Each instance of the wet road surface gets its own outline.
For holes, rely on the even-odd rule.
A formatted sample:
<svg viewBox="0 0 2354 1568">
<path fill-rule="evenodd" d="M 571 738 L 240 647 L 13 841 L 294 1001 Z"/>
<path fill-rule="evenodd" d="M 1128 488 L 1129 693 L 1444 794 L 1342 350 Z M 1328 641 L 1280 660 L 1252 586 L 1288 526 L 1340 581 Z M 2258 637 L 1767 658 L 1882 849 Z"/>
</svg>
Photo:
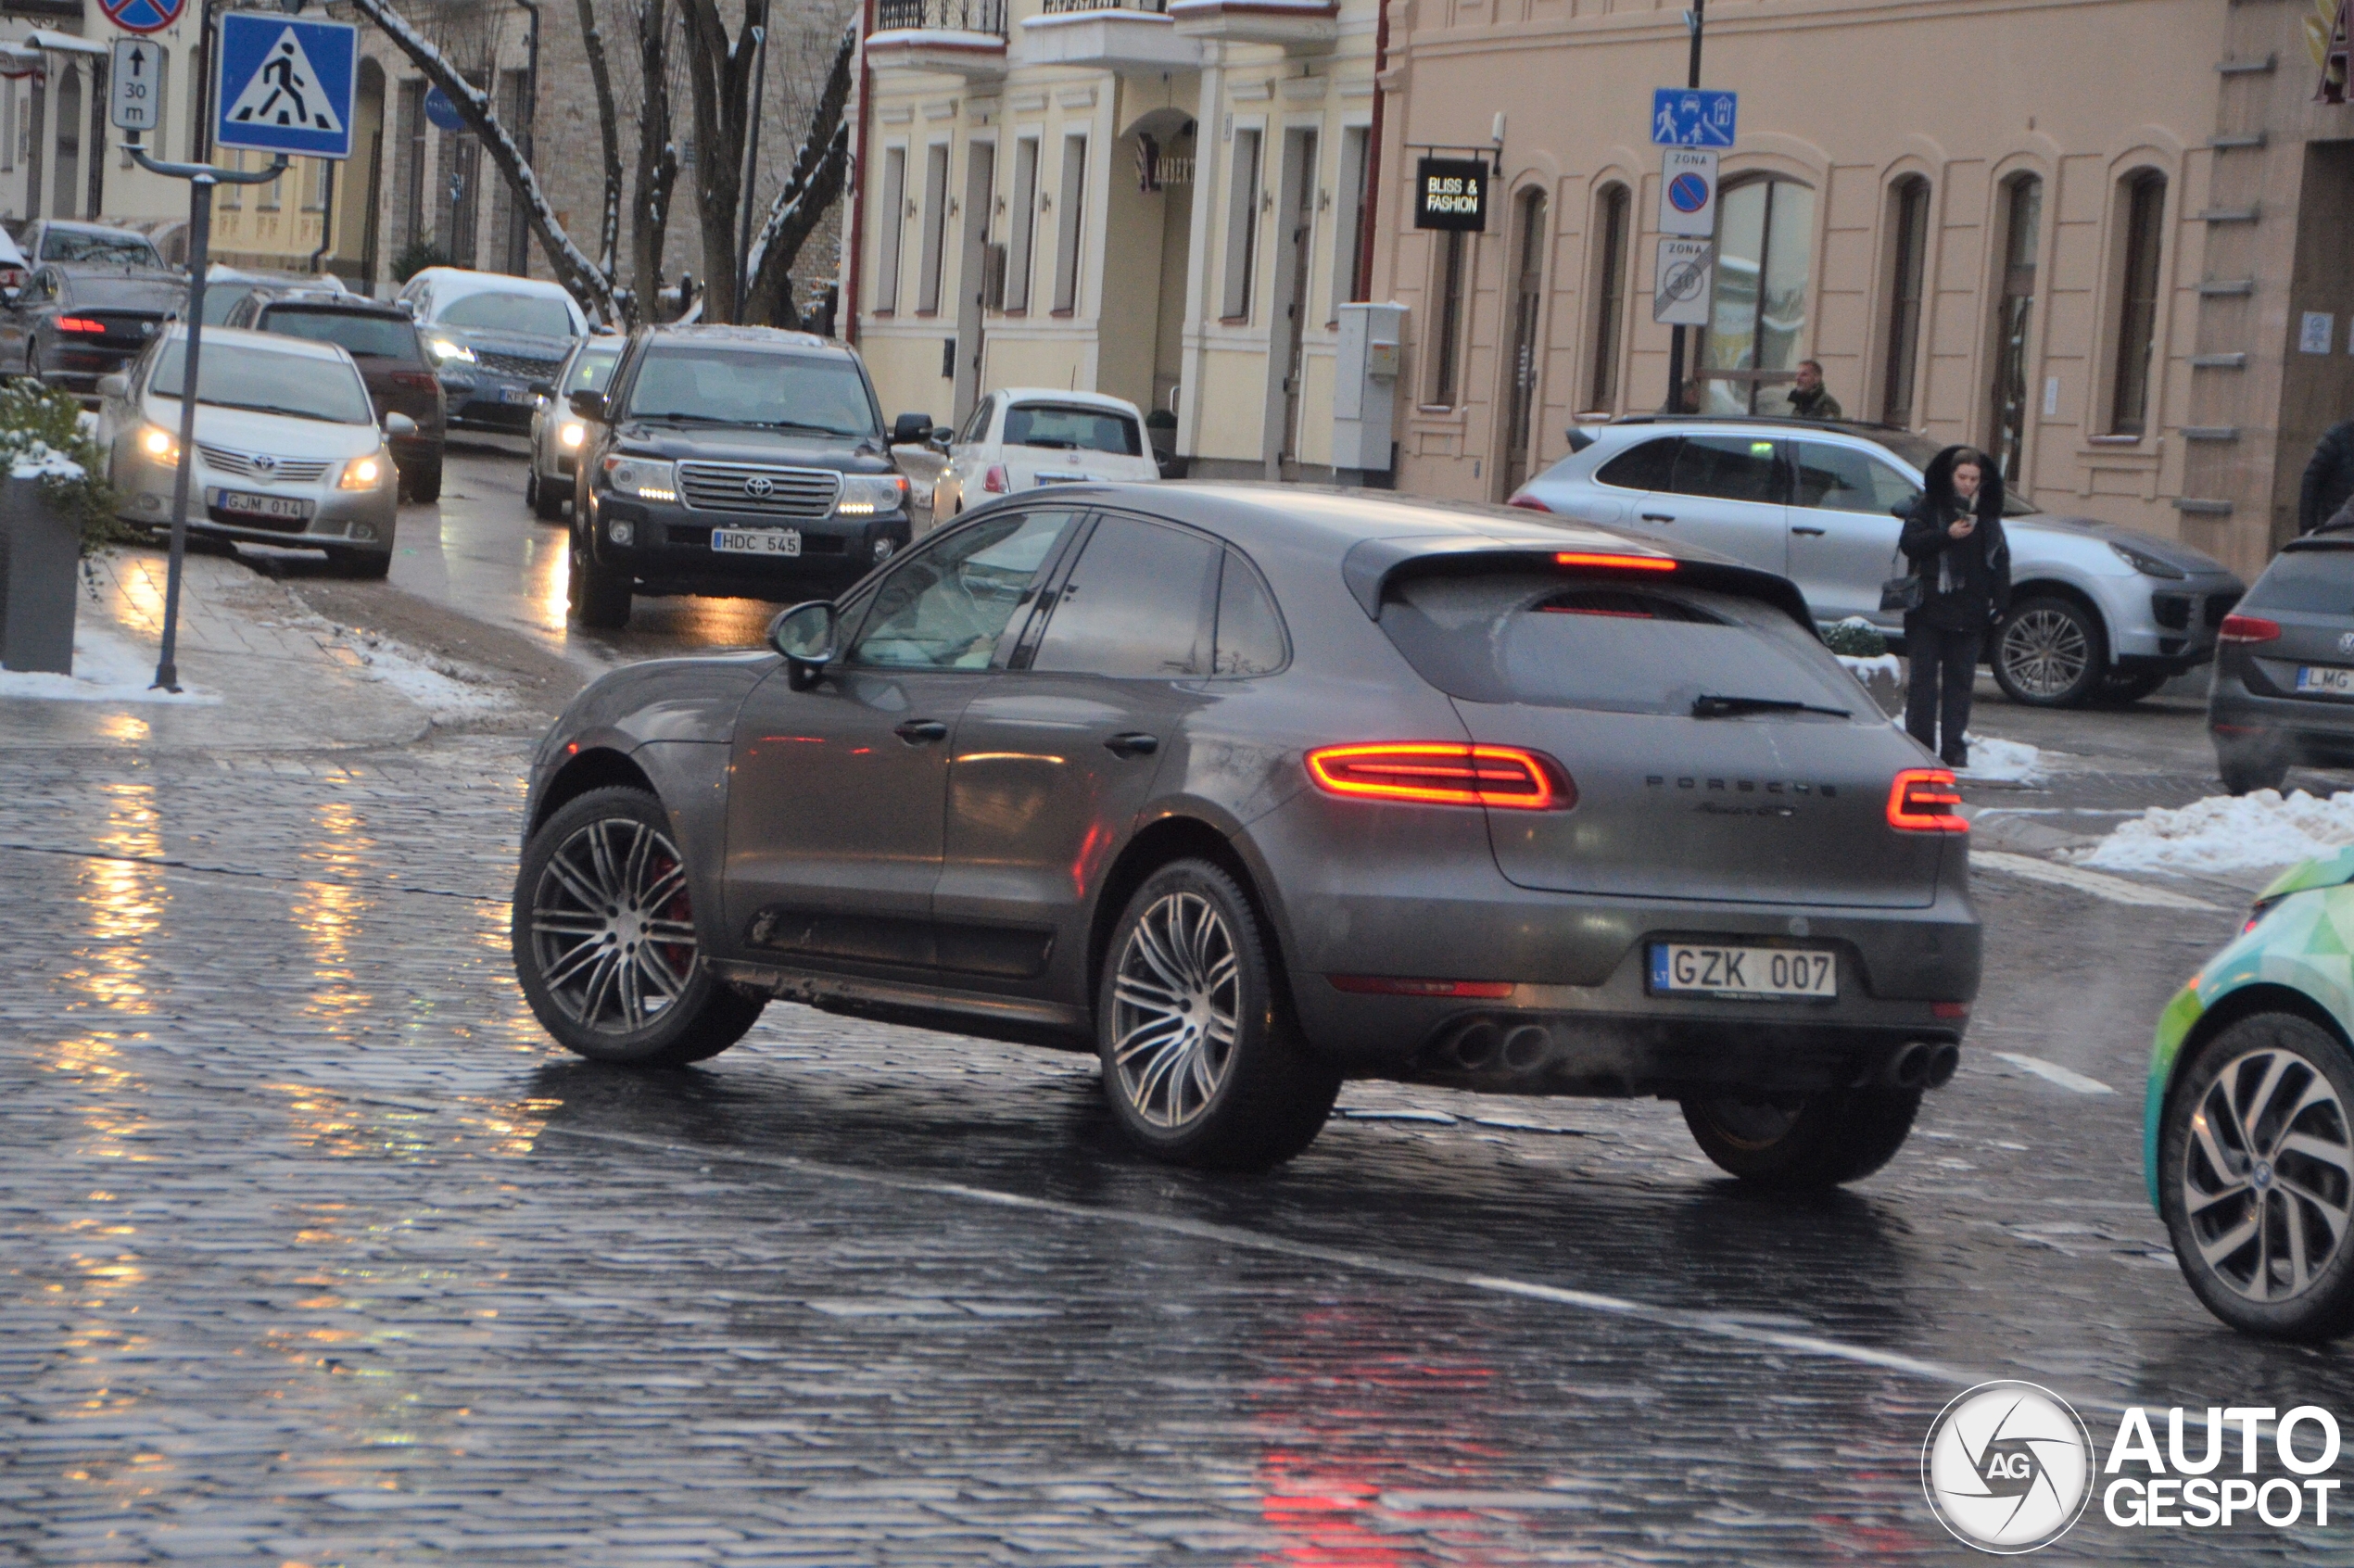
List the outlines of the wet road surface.
<svg viewBox="0 0 2354 1568">
<path fill-rule="evenodd" d="M 1883 1174 L 1820 1201 L 1750 1197 L 1703 1162 L 1670 1106 L 1496 1099 L 1365 1083 L 1301 1159 L 1263 1177 L 1206 1177 L 1143 1164 L 1115 1138 L 1087 1059 L 773 1005 L 741 1046 L 697 1069 L 640 1077 L 557 1052 L 530 1020 L 506 965 L 504 925 L 528 734 L 487 732 L 342 754 L 0 752 L 1 955 L 0 1559 L 42 1563 L 1224 1562 L 1228 1563 L 1963 1562 L 1920 1499 L 1919 1448 L 1932 1414 L 1968 1383 L 2022 1376 L 2074 1399 L 2104 1445 L 2122 1405 L 2354 1405 L 2343 1358 L 2234 1338 L 2189 1296 L 2140 1191 L 2139 1076 L 2156 1011 L 2238 913 L 2134 907 L 2044 883 L 1982 876 L 1989 973 L 1961 1073 Z M 583 664 L 603 655 L 533 615 L 528 514 L 469 523 L 461 503 L 434 552 L 458 601 Z M 2101 1522 L 2097 1508 L 2044 1562 L 2341 1562 L 2341 1529 L 2126 1532 Z M 740 611 L 672 601 L 682 621 L 642 617 L 615 652 L 678 646 Z M 2118 744 L 2195 765 L 2196 716 L 2159 706 Z M 422 591 L 423 550 L 394 578 Z M 2072 1087 L 1997 1053 L 2065 1069 Z"/>
</svg>

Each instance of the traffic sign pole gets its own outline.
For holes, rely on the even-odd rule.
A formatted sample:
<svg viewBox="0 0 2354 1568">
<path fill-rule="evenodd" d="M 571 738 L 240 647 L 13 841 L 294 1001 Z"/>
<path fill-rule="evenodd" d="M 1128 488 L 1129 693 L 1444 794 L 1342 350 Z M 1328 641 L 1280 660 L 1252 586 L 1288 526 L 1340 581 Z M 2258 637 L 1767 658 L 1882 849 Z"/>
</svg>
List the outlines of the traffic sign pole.
<svg viewBox="0 0 2354 1568">
<path fill-rule="evenodd" d="M 1685 407 L 1684 392 L 1686 381 L 1687 327 L 1679 324 L 1672 327 L 1668 373 L 1667 409 L 1674 413 L 1691 413 L 1699 411 Z M 1688 88 L 1696 91 L 1701 85 L 1705 0 L 1691 0 L 1691 8 L 1688 14 L 1690 39 L 1688 68 Z"/>
</svg>

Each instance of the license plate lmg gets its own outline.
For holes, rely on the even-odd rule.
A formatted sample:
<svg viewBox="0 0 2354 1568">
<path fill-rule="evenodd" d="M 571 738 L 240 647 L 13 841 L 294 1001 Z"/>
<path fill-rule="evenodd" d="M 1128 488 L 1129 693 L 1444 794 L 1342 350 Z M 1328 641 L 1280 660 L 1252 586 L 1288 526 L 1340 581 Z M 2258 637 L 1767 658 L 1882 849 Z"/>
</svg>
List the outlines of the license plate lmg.
<svg viewBox="0 0 2354 1568">
<path fill-rule="evenodd" d="M 1660 942 L 1650 946 L 1648 989 L 1654 994 L 1688 994 L 1729 999 L 1784 999 L 1833 1000 L 1838 995 L 1838 967 L 1835 954 L 1826 950 L 1689 942 Z"/>
</svg>

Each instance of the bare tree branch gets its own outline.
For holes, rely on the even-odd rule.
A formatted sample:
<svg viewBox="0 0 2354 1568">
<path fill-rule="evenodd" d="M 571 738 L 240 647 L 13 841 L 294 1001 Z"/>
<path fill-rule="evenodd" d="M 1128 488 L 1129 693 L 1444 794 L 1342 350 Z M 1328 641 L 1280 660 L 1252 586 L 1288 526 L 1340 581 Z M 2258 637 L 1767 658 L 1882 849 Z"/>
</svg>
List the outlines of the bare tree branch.
<svg viewBox="0 0 2354 1568">
<path fill-rule="evenodd" d="M 849 131 L 843 117 L 852 84 L 860 29 L 856 17 L 844 30 L 794 163 L 754 238 L 745 264 L 748 297 L 740 314 L 748 322 L 786 326 L 799 325 L 799 314 L 791 298 L 791 276 L 802 247 L 842 193 L 849 164 Z"/>
<path fill-rule="evenodd" d="M 600 227 L 598 265 L 610 277 L 615 275 L 623 178 L 618 116 L 606 53 L 594 0 L 576 0 L 584 46 L 597 104 L 603 161 L 602 208 Z"/>
<path fill-rule="evenodd" d="M 670 136 L 671 119 L 670 97 L 671 64 L 668 53 L 668 13 L 662 0 L 636 0 L 640 82 L 639 139 L 631 214 L 635 299 L 641 320 L 652 318 L 659 294 L 673 190 L 678 171 L 677 150 Z"/>
<path fill-rule="evenodd" d="M 749 120 L 752 69 L 758 45 L 754 34 L 768 24 L 767 0 L 745 0 L 742 28 L 731 40 L 715 0 L 680 0 L 687 41 L 697 157 L 694 170 L 706 279 L 704 321 L 739 321 L 735 250 Z"/>
</svg>

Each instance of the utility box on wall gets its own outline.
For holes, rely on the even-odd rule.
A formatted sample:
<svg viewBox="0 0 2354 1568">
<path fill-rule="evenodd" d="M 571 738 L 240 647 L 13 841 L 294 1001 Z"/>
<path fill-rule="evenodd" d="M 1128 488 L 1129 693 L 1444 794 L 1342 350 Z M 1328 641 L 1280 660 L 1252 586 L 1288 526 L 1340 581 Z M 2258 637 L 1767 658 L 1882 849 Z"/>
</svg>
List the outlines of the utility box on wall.
<svg viewBox="0 0 2354 1568">
<path fill-rule="evenodd" d="M 1401 369 L 1402 337 L 1407 308 L 1398 303 L 1352 302 L 1339 305 L 1333 462 L 1335 469 L 1383 474 L 1392 468 L 1396 390 Z"/>
</svg>

